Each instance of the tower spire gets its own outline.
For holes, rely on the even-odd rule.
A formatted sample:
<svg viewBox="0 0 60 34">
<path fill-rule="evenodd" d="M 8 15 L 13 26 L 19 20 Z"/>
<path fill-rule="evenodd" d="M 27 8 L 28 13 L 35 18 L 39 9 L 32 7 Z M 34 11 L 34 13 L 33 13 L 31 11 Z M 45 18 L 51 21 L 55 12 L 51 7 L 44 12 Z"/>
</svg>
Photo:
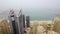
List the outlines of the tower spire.
<svg viewBox="0 0 60 34">
<path fill-rule="evenodd" d="M 22 7 L 19 12 L 18 16 L 22 15 Z"/>
</svg>

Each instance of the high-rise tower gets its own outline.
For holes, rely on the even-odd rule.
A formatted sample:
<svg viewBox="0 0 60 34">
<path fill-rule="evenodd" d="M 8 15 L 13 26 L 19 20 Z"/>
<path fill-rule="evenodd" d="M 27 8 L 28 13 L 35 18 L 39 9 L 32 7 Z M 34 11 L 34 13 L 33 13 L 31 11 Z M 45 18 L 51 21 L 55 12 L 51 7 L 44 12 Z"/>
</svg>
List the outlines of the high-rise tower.
<svg viewBox="0 0 60 34">
<path fill-rule="evenodd" d="M 24 27 L 25 27 L 23 22 L 25 21 L 22 13 L 22 8 L 19 13 L 19 18 L 18 16 L 19 20 L 20 30 L 21 34 L 24 34 Z"/>
<path fill-rule="evenodd" d="M 10 16 L 9 14 L 9 20 L 11 28 L 13 34 L 19 34 L 18 28 L 17 19 L 16 21 L 17 18 L 13 10 L 10 10 L 10 14 L 9 12 Z"/>
<path fill-rule="evenodd" d="M 27 27 L 30 27 L 30 17 L 28 16 L 26 16 L 26 21 Z"/>
<path fill-rule="evenodd" d="M 23 26 L 25 29 L 25 15 L 23 15 Z"/>
</svg>

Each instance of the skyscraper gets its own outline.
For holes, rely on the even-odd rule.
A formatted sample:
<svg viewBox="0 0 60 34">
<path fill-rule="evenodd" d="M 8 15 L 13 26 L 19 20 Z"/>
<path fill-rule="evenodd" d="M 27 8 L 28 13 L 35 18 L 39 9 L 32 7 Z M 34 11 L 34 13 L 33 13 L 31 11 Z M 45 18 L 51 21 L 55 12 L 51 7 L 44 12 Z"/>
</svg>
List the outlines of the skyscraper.
<svg viewBox="0 0 60 34">
<path fill-rule="evenodd" d="M 26 16 L 26 21 L 27 27 L 30 27 L 30 17 L 28 16 Z"/>
<path fill-rule="evenodd" d="M 13 34 L 19 34 L 18 28 L 17 19 L 16 21 L 17 18 L 13 10 L 10 10 L 10 11 L 9 15 L 10 13 L 9 18 L 11 29 Z"/>
<path fill-rule="evenodd" d="M 23 13 L 23 26 L 25 29 L 25 15 Z"/>
<path fill-rule="evenodd" d="M 19 13 L 19 18 L 18 16 L 19 20 L 20 30 L 21 34 L 24 34 L 24 28 L 25 26 L 23 24 L 23 19 L 22 8 Z"/>
</svg>

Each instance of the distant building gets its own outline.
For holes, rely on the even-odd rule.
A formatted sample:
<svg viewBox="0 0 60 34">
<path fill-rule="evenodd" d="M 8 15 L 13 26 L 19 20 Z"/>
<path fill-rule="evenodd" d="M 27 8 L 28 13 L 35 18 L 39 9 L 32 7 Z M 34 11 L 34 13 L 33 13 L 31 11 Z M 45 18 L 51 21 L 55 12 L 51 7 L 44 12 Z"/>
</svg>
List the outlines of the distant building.
<svg viewBox="0 0 60 34">
<path fill-rule="evenodd" d="M 25 29 L 25 15 L 21 15 L 23 16 L 23 26 Z"/>
<path fill-rule="evenodd" d="M 18 18 L 19 18 L 20 32 L 21 32 L 21 34 L 24 34 L 24 27 L 26 27 L 24 26 L 24 21 L 26 20 L 24 19 L 24 15 L 22 14 L 22 9 L 20 10 L 20 12 L 19 12 L 19 17 Z M 24 20 L 23 19 L 24 19 Z"/>
<path fill-rule="evenodd" d="M 7 19 L 2 19 L 1 22 L 1 27 L 0 34 L 12 34 L 10 30 L 10 29 Z"/>
<path fill-rule="evenodd" d="M 26 16 L 26 21 L 27 27 L 30 27 L 30 17 L 28 16 Z"/>
<path fill-rule="evenodd" d="M 34 22 L 32 28 L 32 34 L 37 34 L 37 30 L 38 22 Z"/>
<path fill-rule="evenodd" d="M 56 33 L 57 32 L 60 34 L 60 18 L 55 18 L 53 19 L 54 25 L 53 29 Z"/>
<path fill-rule="evenodd" d="M 17 18 L 13 10 L 10 10 L 10 14 L 9 12 L 10 16 L 9 14 L 9 20 L 11 28 L 12 34 L 19 34 L 18 26 L 17 19 Z"/>
</svg>

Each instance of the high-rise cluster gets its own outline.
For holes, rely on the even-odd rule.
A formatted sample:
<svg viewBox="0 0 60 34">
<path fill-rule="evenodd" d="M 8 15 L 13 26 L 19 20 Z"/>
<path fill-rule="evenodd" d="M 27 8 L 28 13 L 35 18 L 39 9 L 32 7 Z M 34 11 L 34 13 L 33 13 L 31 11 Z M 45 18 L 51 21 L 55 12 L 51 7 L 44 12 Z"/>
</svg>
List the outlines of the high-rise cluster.
<svg viewBox="0 0 60 34">
<path fill-rule="evenodd" d="M 0 30 L 1 28 L 0 33 L 3 32 L 3 33 L 4 34 L 25 34 L 26 33 L 25 28 L 29 27 L 30 25 L 29 26 L 30 20 L 29 16 L 24 16 L 26 15 L 22 14 L 22 9 L 21 9 L 18 15 L 18 17 L 15 15 L 14 10 L 10 10 L 8 18 L 10 20 L 5 19 L 1 21 L 1 25 Z M 25 17 L 26 17 L 26 18 L 25 19 Z M 3 30 L 4 30 L 5 31 L 3 31 Z"/>
<path fill-rule="evenodd" d="M 22 13 L 22 9 L 21 9 L 18 15 L 18 17 L 16 16 L 13 10 L 10 10 L 10 14 L 9 12 L 10 16 L 9 14 L 9 20 L 11 28 L 11 32 L 14 34 L 24 34 L 26 32 L 24 32 L 26 27 L 29 27 L 30 25 L 29 26 L 30 20 L 28 15 L 25 19 L 25 15 L 23 14 Z"/>
</svg>

